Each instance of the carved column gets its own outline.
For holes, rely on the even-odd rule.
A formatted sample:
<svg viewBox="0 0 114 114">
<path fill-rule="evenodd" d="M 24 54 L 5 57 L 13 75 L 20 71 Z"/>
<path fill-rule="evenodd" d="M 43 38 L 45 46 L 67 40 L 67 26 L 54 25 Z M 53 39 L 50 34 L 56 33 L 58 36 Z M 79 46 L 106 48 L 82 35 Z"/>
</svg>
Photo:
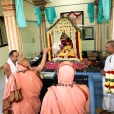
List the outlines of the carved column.
<svg viewBox="0 0 114 114">
<path fill-rule="evenodd" d="M 8 41 L 9 51 L 14 50 L 14 49 L 18 51 L 19 53 L 20 58 L 24 57 L 23 56 L 22 49 L 22 42 L 19 28 L 18 27 L 16 22 L 15 13 L 14 0 L 3 0 L 1 1 L 4 17 L 5 23 L 7 35 Z"/>
<path fill-rule="evenodd" d="M 100 48 L 101 44 L 100 40 L 101 38 L 101 31 L 100 33 L 101 29 L 101 25 L 98 23 L 97 22 L 97 18 L 96 19 L 96 38 L 95 42 L 96 46 L 95 49 L 96 47 L 96 51 L 99 51 L 101 47 Z M 99 0 L 95 0 L 94 3 L 96 6 L 96 13 L 95 17 L 99 17 L 98 16 L 98 4 Z"/>
<path fill-rule="evenodd" d="M 112 0 L 112 5 L 111 14 L 110 27 L 110 40 L 114 40 L 114 0 Z"/>
<path fill-rule="evenodd" d="M 46 47 L 46 30 L 45 17 L 45 13 L 44 12 L 46 3 L 48 3 L 44 0 L 32 0 L 32 1 L 35 5 L 40 7 L 41 13 L 41 22 L 42 20 L 40 28 L 40 33 L 41 39 L 42 49 Z"/>
</svg>

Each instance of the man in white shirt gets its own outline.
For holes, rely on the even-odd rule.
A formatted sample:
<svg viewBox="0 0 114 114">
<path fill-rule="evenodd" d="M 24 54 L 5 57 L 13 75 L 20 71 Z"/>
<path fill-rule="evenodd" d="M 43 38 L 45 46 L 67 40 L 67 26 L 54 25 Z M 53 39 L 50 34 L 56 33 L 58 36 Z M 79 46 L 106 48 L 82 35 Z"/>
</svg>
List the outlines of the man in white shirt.
<svg viewBox="0 0 114 114">
<path fill-rule="evenodd" d="M 114 70 L 114 41 L 112 40 L 113 41 L 108 41 L 106 44 L 106 50 L 108 54 L 109 52 L 109 56 L 106 58 L 104 69 L 101 70 L 101 74 L 103 75 L 102 80 L 103 92 L 103 96 L 106 95 L 107 95 L 105 89 L 105 75 L 108 70 Z M 113 103 L 111 102 L 110 106 L 112 107 L 108 108 L 110 109 L 106 111 L 108 112 L 103 112 L 99 114 L 111 114 L 109 113 L 114 111 L 114 102 Z M 110 100 L 114 101 L 113 99 L 114 99 L 114 98 L 112 99 Z M 114 97 L 114 95 L 112 95 L 113 97 Z M 109 93 L 108 95 L 110 95 Z M 103 105 L 105 105 L 104 103 Z"/>
<path fill-rule="evenodd" d="M 11 74 L 17 71 L 17 69 L 16 65 L 18 60 L 19 54 L 17 51 L 18 50 L 13 50 L 9 53 L 9 57 L 7 61 L 4 66 L 4 72 L 7 78 L 6 79 L 6 83 L 7 81 L 7 80 Z"/>
</svg>

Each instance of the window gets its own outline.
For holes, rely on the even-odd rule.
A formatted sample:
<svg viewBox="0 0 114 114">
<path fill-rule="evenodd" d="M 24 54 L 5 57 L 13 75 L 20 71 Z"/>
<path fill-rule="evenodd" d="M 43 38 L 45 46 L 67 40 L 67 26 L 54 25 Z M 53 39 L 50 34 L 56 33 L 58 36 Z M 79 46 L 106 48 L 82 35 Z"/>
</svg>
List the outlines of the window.
<svg viewBox="0 0 114 114">
<path fill-rule="evenodd" d="M 5 26 L 4 17 L 0 16 L 0 47 L 7 46 L 8 44 L 7 39 L 6 30 Z"/>
</svg>

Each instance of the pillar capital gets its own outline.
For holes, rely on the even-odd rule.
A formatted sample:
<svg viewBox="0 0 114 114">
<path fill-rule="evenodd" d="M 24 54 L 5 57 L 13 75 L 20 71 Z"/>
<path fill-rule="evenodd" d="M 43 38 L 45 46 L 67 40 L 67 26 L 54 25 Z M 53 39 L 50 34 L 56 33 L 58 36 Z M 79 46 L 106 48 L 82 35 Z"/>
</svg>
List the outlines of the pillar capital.
<svg viewBox="0 0 114 114">
<path fill-rule="evenodd" d="M 4 16 L 10 16 L 15 15 L 15 5 L 14 0 L 2 0 L 1 3 Z"/>
<path fill-rule="evenodd" d="M 1 0 L 2 7 L 3 6 L 9 6 L 14 5 L 14 0 Z"/>
<path fill-rule="evenodd" d="M 100 0 L 94 0 L 94 5 L 98 5 L 99 1 Z"/>
<path fill-rule="evenodd" d="M 41 13 L 41 18 L 44 23 L 45 20 L 45 15 L 44 11 L 45 9 L 45 5 L 48 3 L 44 0 L 32 0 L 32 1 L 35 5 L 40 7 Z"/>
<path fill-rule="evenodd" d="M 99 0 L 94 0 L 94 5 L 97 7 L 95 8 L 96 18 L 98 15 L 98 6 Z"/>
<path fill-rule="evenodd" d="M 41 12 L 41 18 L 42 24 L 41 22 L 40 30 L 41 40 L 42 48 L 45 48 L 46 46 L 46 38 L 45 37 L 46 35 L 45 30 L 46 32 L 45 27 L 46 29 L 45 20 L 45 15 L 44 11 L 45 9 L 45 5 L 48 3 L 44 0 L 32 0 L 33 3 L 40 8 Z"/>
<path fill-rule="evenodd" d="M 40 8 L 44 10 L 45 6 L 47 3 L 45 0 L 32 0 L 32 1 L 35 5 L 40 7 Z"/>
</svg>

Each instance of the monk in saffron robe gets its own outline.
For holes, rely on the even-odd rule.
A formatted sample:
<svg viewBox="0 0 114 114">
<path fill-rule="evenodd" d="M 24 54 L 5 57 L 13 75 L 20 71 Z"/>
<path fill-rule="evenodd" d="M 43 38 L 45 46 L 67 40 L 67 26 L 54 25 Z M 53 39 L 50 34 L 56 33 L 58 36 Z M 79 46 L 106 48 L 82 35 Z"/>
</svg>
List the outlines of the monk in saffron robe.
<svg viewBox="0 0 114 114">
<path fill-rule="evenodd" d="M 46 62 L 46 56 L 48 52 L 51 48 L 47 48 L 45 49 L 44 50 L 42 60 L 40 64 L 34 69 L 31 70 L 31 68 L 27 59 L 25 58 L 22 59 L 18 61 L 17 67 L 18 71 L 10 75 L 7 83 L 6 84 L 4 93 L 4 97 L 2 110 L 3 114 L 38 114 L 40 110 L 40 107 L 41 103 L 39 98 L 40 92 L 42 88 L 43 84 L 42 85 L 42 80 L 40 75 L 40 71 L 43 69 Z"/>
<path fill-rule="evenodd" d="M 57 71 L 58 81 L 58 85 L 54 86 L 51 86 L 48 90 L 44 97 L 41 109 L 41 113 L 39 114 L 89 114 L 90 110 L 90 93 L 88 87 L 85 85 L 79 85 L 73 82 L 75 72 L 74 68 L 73 63 L 72 63 L 68 61 L 65 61 L 59 64 Z"/>
</svg>

